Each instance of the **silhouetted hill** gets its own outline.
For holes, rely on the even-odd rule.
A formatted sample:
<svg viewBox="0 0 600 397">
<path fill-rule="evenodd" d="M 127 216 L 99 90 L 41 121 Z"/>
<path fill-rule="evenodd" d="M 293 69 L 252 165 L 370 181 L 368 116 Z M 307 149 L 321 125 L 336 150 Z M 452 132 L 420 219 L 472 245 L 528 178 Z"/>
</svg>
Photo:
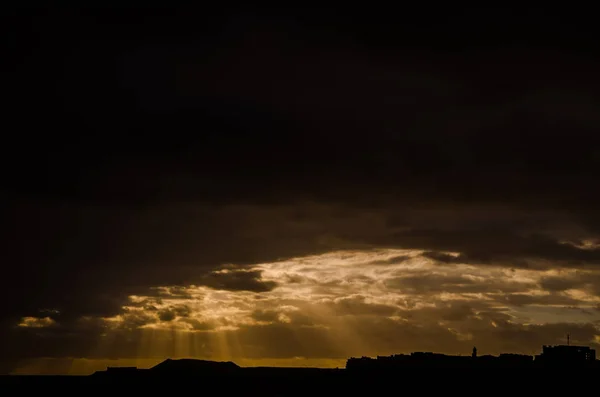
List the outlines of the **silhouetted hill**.
<svg viewBox="0 0 600 397">
<path fill-rule="evenodd" d="M 203 373 L 211 372 L 224 373 L 230 373 L 234 371 L 238 371 L 242 368 L 230 361 L 226 362 L 220 362 L 204 360 L 190 359 L 166 359 L 166 360 L 149 369 L 153 373 L 195 373 L 199 375 Z"/>
<path fill-rule="evenodd" d="M 121 378 L 128 377 L 137 378 L 141 377 L 190 376 L 203 377 L 201 376 L 232 375 L 242 369 L 234 362 L 222 362 L 194 359 L 170 359 L 170 358 L 148 369 L 139 369 L 135 367 L 109 367 L 104 371 L 97 371 L 91 376 L 103 378 Z"/>
<path fill-rule="evenodd" d="M 238 365 L 230 361 L 213 361 L 203 360 L 185 359 L 173 360 L 169 358 L 149 369 L 152 374 L 158 376 L 164 374 L 194 375 L 201 376 L 207 374 L 215 375 L 216 374 L 230 374 L 241 369 Z"/>
</svg>

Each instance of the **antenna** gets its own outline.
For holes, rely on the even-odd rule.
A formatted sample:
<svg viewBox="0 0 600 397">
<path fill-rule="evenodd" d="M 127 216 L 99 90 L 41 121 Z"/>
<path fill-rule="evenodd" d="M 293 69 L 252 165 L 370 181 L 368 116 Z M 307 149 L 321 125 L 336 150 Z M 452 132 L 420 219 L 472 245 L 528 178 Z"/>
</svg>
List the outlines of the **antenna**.
<svg viewBox="0 0 600 397">
<path fill-rule="evenodd" d="M 570 335 L 568 332 L 567 337 L 567 346 L 570 346 Z"/>
</svg>

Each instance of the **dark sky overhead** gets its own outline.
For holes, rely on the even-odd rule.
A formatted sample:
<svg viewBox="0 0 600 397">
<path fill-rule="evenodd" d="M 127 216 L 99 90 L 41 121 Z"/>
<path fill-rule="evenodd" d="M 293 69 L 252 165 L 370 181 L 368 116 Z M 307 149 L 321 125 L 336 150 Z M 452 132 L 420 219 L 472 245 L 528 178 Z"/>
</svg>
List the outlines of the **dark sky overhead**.
<svg viewBox="0 0 600 397">
<path fill-rule="evenodd" d="M 584 10 L 441 7 L 427 10 L 303 9 L 35 9 L 5 10 L 2 17 L 2 66 L 3 122 L 1 204 L 0 373 L 87 373 L 115 362 L 147 365 L 172 356 L 236 361 L 240 365 L 341 365 L 351 355 L 393 354 L 420 350 L 468 354 L 475 344 L 481 354 L 538 353 L 542 344 L 564 343 L 569 332 L 572 342 L 600 348 L 600 95 L 598 29 Z"/>
</svg>

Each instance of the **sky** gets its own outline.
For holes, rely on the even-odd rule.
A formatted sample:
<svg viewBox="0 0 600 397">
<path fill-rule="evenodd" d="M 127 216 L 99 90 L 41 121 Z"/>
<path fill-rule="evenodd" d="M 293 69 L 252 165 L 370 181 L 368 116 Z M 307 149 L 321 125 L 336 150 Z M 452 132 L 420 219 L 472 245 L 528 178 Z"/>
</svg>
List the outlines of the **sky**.
<svg viewBox="0 0 600 397">
<path fill-rule="evenodd" d="M 117 365 L 151 366 L 169 357 L 233 361 L 242 366 L 264 365 L 342 367 L 348 357 L 431 351 L 468 356 L 475 345 L 480 354 L 518 353 L 539 354 L 542 345 L 571 343 L 600 348 L 600 188 L 600 140 L 599 55 L 592 41 L 594 25 L 583 15 L 559 9 L 442 8 L 435 10 L 392 12 L 357 9 L 184 9 L 11 9 L 2 16 L 4 123 L 1 151 L 0 373 L 85 374 Z"/>
</svg>

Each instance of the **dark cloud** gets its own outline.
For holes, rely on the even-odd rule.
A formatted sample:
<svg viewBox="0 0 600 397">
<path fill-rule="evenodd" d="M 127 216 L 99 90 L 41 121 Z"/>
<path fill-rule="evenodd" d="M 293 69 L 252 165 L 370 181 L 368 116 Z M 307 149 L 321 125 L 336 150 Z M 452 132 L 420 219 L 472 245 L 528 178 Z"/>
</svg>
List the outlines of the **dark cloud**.
<svg viewBox="0 0 600 397">
<path fill-rule="evenodd" d="M 334 301 L 331 306 L 333 312 L 339 315 L 364 316 L 391 316 L 396 313 L 397 307 L 380 304 L 366 302 L 365 296 L 354 296 L 352 297 L 344 298 Z"/>
<path fill-rule="evenodd" d="M 460 263 L 460 262 L 462 258 L 459 256 L 455 256 L 448 254 L 440 252 L 427 251 L 422 254 L 423 257 L 429 258 L 440 262 L 447 263 Z"/>
<path fill-rule="evenodd" d="M 466 285 L 467 287 L 475 283 L 471 280 L 460 277 L 447 277 L 431 275 L 425 276 L 414 276 L 394 278 L 386 281 L 386 285 L 390 288 L 394 288 L 419 293 L 425 293 L 437 291 L 446 291 L 451 292 L 448 287 L 453 287 L 456 289 L 462 289 Z"/>
<path fill-rule="evenodd" d="M 600 260 L 600 248 L 589 249 L 581 248 L 567 242 L 562 242 L 555 237 L 551 237 L 540 234 L 520 235 L 520 229 L 516 228 L 511 231 L 483 230 L 454 230 L 450 231 L 430 230 L 416 230 L 399 233 L 395 236 L 402 246 L 421 249 L 429 249 L 433 247 L 442 250 L 460 252 L 458 257 L 438 252 L 426 252 L 423 256 L 445 263 L 462 263 L 499 264 L 517 267 L 535 267 L 541 265 L 535 260 L 545 260 L 568 266 L 579 266 L 587 264 L 598 264 Z"/>
<path fill-rule="evenodd" d="M 451 321 L 463 321 L 468 319 L 472 317 L 475 313 L 473 309 L 467 304 L 459 305 L 449 306 L 447 311 L 440 317 L 442 320 Z"/>
<path fill-rule="evenodd" d="M 382 260 L 378 260 L 370 262 L 369 265 L 391 265 L 401 263 L 405 261 L 410 258 L 410 256 L 404 255 L 399 255 L 401 256 L 396 256 L 388 259 Z"/>
<path fill-rule="evenodd" d="M 480 19 L 453 7 L 454 18 L 422 24 L 361 10 L 304 12 L 300 14 L 221 11 L 197 17 L 196 13 L 147 11 L 140 13 L 74 10 L 18 11 L 3 17 L 9 33 L 1 44 L 7 63 L 2 67 L 8 131 L 0 152 L 3 185 L 0 194 L 2 284 L 0 320 L 0 357 L 80 355 L 105 331 L 102 324 L 82 326 L 81 318 L 101 318 L 124 314 L 124 327 L 135 334 L 135 327 L 182 319 L 198 330 L 214 330 L 214 325 L 189 317 L 189 309 L 161 306 L 164 301 L 192 299 L 185 287 L 199 285 L 221 290 L 266 293 L 280 287 L 249 265 L 345 249 L 403 248 L 425 250 L 422 259 L 438 261 L 441 269 L 462 264 L 497 266 L 519 269 L 596 268 L 600 261 L 600 222 L 598 181 L 600 169 L 599 139 L 598 58 L 589 29 L 594 26 L 561 18 L 499 11 Z M 422 294 L 440 292 L 500 294 L 495 301 L 513 305 L 577 303 L 560 294 L 578 287 L 598 296 L 600 284 L 597 278 L 544 277 L 539 286 L 552 294 L 536 298 L 503 281 L 469 279 L 455 275 L 412 275 L 385 280 L 388 288 Z M 324 342 L 322 330 L 301 331 L 315 339 L 315 345 L 301 349 L 284 341 L 293 339 L 292 324 L 302 321 L 298 312 L 285 313 L 291 322 L 244 330 L 244 339 L 254 346 L 267 335 L 274 345 L 251 354 L 342 355 Z M 409 347 L 385 344 L 394 332 L 412 341 L 417 329 L 382 319 L 370 330 L 358 318 L 356 324 L 380 349 Z M 393 308 L 346 297 L 331 306 L 337 313 L 389 315 Z M 488 335 L 505 338 L 515 334 L 522 348 L 551 328 L 509 328 Z M 415 348 L 451 346 L 452 332 L 435 328 Z M 59 325 L 52 330 L 14 328 L 24 316 L 52 318 Z M 410 260 L 408 255 L 366 262 L 380 270 Z M 343 288 L 357 279 L 322 281 L 314 292 Z M 311 285 L 312 278 L 296 273 L 277 282 Z M 126 355 L 133 351 L 123 331 L 118 342 Z M 122 312 L 126 305 L 146 308 L 148 315 Z M 130 302 L 131 294 L 150 298 L 145 302 Z M 461 310 L 443 318 L 461 318 Z M 363 284 L 375 282 L 366 275 Z"/>
<path fill-rule="evenodd" d="M 245 270 L 234 270 L 224 273 L 221 271 L 213 272 L 205 276 L 203 280 L 203 284 L 212 288 L 235 291 L 243 291 L 264 292 L 269 291 L 276 287 L 278 283 L 271 281 L 267 281 L 261 280 L 261 271 Z"/>
<path fill-rule="evenodd" d="M 187 291 L 185 287 L 179 285 L 175 285 L 171 286 L 152 287 L 144 294 L 147 296 L 155 296 L 159 302 L 161 298 L 178 299 L 189 299 L 193 297 Z"/>
<path fill-rule="evenodd" d="M 593 294 L 596 295 L 600 294 L 600 278 L 597 274 L 575 273 L 576 274 L 566 275 L 562 277 L 558 276 L 551 276 L 543 278 L 540 281 L 541 288 L 551 291 L 563 291 L 571 289 L 580 289 L 588 291 Z"/>
<path fill-rule="evenodd" d="M 172 311 L 168 310 L 162 310 L 164 311 L 159 311 L 158 316 L 161 321 L 166 322 L 170 321 L 176 318 L 176 314 Z"/>
<path fill-rule="evenodd" d="M 570 289 L 579 287 L 583 284 L 581 279 L 573 278 L 558 277 L 545 277 L 540 281 L 540 285 L 543 289 L 551 291 L 564 291 Z"/>
<path fill-rule="evenodd" d="M 127 330 L 134 330 L 146 325 L 156 323 L 157 319 L 153 316 L 149 314 L 137 312 L 128 313 L 126 309 L 123 317 L 124 321 L 121 325 L 121 327 Z M 170 312 L 158 312 L 158 318 L 162 321 L 170 321 L 172 318 L 169 317 L 173 314 Z M 173 316 L 174 319 L 174 313 Z"/>
<path fill-rule="evenodd" d="M 186 319 L 183 319 L 184 322 L 191 325 L 193 331 L 211 331 L 215 329 L 215 325 L 211 323 L 207 322 L 200 321 L 196 319 L 184 318 Z"/>
<path fill-rule="evenodd" d="M 561 295 L 553 294 L 541 296 L 533 296 L 528 294 L 516 293 L 511 294 L 503 294 L 496 297 L 499 301 L 518 306 L 525 305 L 539 304 L 544 305 L 562 305 L 564 306 L 581 304 L 580 300 Z"/>
<path fill-rule="evenodd" d="M 256 320 L 261 321 L 265 321 L 270 322 L 277 321 L 279 313 L 277 311 L 271 310 L 257 310 L 252 313 L 251 317 Z"/>
<path fill-rule="evenodd" d="M 446 292 L 451 293 L 501 293 L 505 294 L 513 292 L 521 292 L 536 286 L 534 283 L 517 283 L 505 280 L 490 277 L 483 280 L 479 280 L 465 276 L 437 274 L 425 273 L 427 274 L 418 274 L 401 277 L 397 277 L 391 278 L 385 281 L 387 288 L 396 289 L 412 293 L 422 294 Z"/>
</svg>

